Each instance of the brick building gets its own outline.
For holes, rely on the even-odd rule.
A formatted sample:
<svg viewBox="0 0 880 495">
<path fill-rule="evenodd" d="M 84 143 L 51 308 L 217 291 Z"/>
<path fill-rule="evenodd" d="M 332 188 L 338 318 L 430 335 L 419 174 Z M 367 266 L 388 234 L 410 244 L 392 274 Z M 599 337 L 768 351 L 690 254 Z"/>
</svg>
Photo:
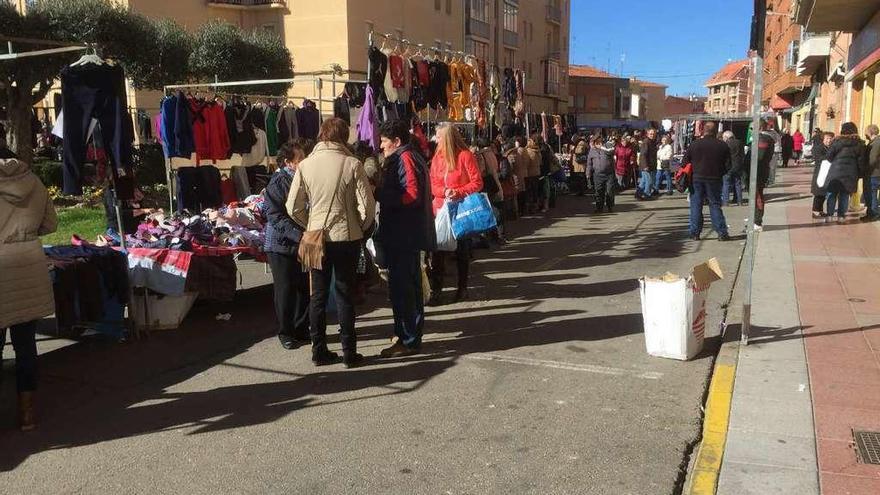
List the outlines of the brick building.
<svg viewBox="0 0 880 495">
<path fill-rule="evenodd" d="M 705 113 L 717 115 L 728 115 L 745 113 L 749 111 L 752 87 L 751 66 L 748 59 L 730 62 L 712 76 L 705 84 L 708 90 L 708 95 L 705 105 Z"/>
<path fill-rule="evenodd" d="M 666 85 L 618 76 L 589 65 L 570 65 L 569 70 L 569 113 L 576 114 L 578 125 L 587 125 L 593 123 L 602 122 L 610 127 L 628 121 L 646 121 L 659 122 L 664 116 L 664 108 Z"/>
<path fill-rule="evenodd" d="M 664 117 L 669 118 L 686 115 L 699 114 L 704 114 L 707 98 L 693 95 L 685 97 L 670 95 L 665 97 L 664 110 Z"/>
<path fill-rule="evenodd" d="M 765 60 L 764 89 L 762 95 L 762 103 L 778 113 L 782 118 L 783 127 L 799 128 L 804 132 L 809 132 L 809 117 L 812 113 L 812 103 L 818 94 L 812 90 L 810 77 L 798 76 L 797 69 L 800 48 L 803 38 L 801 26 L 795 23 L 792 14 L 795 0 L 768 0 L 767 5 L 767 14 L 765 28 L 764 56 Z"/>
</svg>

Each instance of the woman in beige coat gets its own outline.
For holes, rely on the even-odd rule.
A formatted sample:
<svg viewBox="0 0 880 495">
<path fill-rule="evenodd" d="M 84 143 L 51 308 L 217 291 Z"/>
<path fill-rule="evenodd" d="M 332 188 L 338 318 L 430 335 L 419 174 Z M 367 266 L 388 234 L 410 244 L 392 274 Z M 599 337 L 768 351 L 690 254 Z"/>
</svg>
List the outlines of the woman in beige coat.
<svg viewBox="0 0 880 495">
<path fill-rule="evenodd" d="M 322 124 L 318 142 L 310 156 L 301 162 L 292 184 L 286 206 L 291 217 L 308 231 L 324 231 L 324 256 L 321 269 L 311 268 L 312 297 L 310 303 L 310 329 L 312 344 L 312 361 L 319 366 L 338 362 L 338 355 L 328 350 L 326 337 L 326 310 L 332 277 L 334 276 L 344 365 L 349 368 L 357 365 L 364 359 L 357 351 L 353 297 L 357 265 L 365 232 L 372 224 L 375 217 L 375 200 L 362 163 L 350 151 L 347 145 L 349 125 L 339 118 L 332 118 Z"/>
<path fill-rule="evenodd" d="M 3 275 L 0 279 L 0 351 L 5 342 L 7 328 L 11 329 L 11 337 L 16 356 L 16 380 L 17 384 L 20 427 L 24 432 L 35 428 L 35 417 L 33 407 L 33 394 L 36 388 L 37 356 L 35 339 L 36 321 L 54 312 L 54 299 L 46 260 L 39 237 L 55 231 L 57 223 L 56 214 L 46 189 L 37 177 L 32 173 L 28 164 L 14 158 L 0 161 L 0 271 Z"/>
</svg>

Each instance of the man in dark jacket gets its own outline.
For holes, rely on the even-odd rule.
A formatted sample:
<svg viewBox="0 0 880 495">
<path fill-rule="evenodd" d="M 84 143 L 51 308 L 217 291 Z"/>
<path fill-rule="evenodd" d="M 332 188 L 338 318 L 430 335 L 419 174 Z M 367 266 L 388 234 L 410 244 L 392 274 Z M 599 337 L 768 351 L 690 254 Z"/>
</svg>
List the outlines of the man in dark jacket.
<svg viewBox="0 0 880 495">
<path fill-rule="evenodd" d="M 729 240 L 728 229 L 721 205 L 722 179 L 726 172 L 726 166 L 730 158 L 730 150 L 727 144 L 717 138 L 717 128 L 715 122 L 708 122 L 704 125 L 702 138 L 694 142 L 688 149 L 685 154 L 683 163 L 691 163 L 693 168 L 693 193 L 690 199 L 690 214 L 689 231 L 692 239 L 699 241 L 703 226 L 703 218 L 702 209 L 704 199 L 708 200 L 712 224 L 721 241 Z"/>
<path fill-rule="evenodd" d="M 384 179 L 381 188 L 376 191 L 376 197 L 380 206 L 378 226 L 373 240 L 384 250 L 388 267 L 389 288 L 394 318 L 395 343 L 381 352 L 381 357 L 398 357 L 414 354 L 420 351 L 424 321 L 424 299 L 422 287 L 422 252 L 434 250 L 436 242 L 432 213 L 428 167 L 419 154 L 412 151 L 409 145 L 410 138 L 409 127 L 405 121 L 393 120 L 381 125 L 379 132 L 384 157 Z"/>
<path fill-rule="evenodd" d="M 278 337 L 284 349 L 295 349 L 299 347 L 299 341 L 310 342 L 309 314 L 310 294 L 308 273 L 304 272 L 298 258 L 298 249 L 303 230 L 288 214 L 285 206 L 297 166 L 311 151 L 314 145 L 313 141 L 303 138 L 298 138 L 282 145 L 278 153 L 279 161 L 283 161 L 283 166 L 272 176 L 264 192 L 263 210 L 267 219 L 265 230 L 266 237 L 264 247 L 269 263 L 273 278 L 275 310 L 279 325 Z"/>
<path fill-rule="evenodd" d="M 616 183 L 614 165 L 614 142 L 610 141 L 603 146 L 601 137 L 594 137 L 587 159 L 587 173 L 591 175 L 595 189 L 596 213 L 601 213 L 606 206 L 609 213 L 613 211 L 615 197 L 614 188 Z"/>
<path fill-rule="evenodd" d="M 742 195 L 743 184 L 742 183 L 744 153 L 744 149 L 742 144 L 734 135 L 732 131 L 726 131 L 722 134 L 723 139 L 730 149 L 730 158 L 727 165 L 727 173 L 724 175 L 722 183 L 722 206 L 727 206 L 730 198 L 730 189 L 733 185 L 737 205 L 741 206 L 743 202 Z"/>
<path fill-rule="evenodd" d="M 636 191 L 636 199 L 643 199 L 653 196 L 653 187 L 654 181 L 653 172 L 657 166 L 657 159 L 658 145 L 656 137 L 657 133 L 655 129 L 647 129 L 646 138 L 641 141 L 638 159 L 641 177 L 639 182 L 639 186 Z"/>
</svg>

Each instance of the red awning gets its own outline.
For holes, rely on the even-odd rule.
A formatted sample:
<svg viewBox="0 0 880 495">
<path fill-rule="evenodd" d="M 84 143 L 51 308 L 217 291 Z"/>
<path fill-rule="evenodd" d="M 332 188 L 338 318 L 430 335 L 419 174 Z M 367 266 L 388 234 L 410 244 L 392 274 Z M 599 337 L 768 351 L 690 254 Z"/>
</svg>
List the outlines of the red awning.
<svg viewBox="0 0 880 495">
<path fill-rule="evenodd" d="M 774 110 L 783 110 L 791 108 L 792 104 L 780 96 L 775 94 L 770 101 L 770 108 Z"/>
</svg>

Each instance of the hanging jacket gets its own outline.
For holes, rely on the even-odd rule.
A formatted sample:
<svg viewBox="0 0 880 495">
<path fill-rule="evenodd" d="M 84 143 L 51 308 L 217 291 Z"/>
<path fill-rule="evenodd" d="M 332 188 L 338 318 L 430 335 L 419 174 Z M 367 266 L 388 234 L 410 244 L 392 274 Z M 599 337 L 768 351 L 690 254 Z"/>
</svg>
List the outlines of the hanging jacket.
<svg viewBox="0 0 880 495">
<path fill-rule="evenodd" d="M 319 113 L 314 102 L 305 99 L 302 107 L 296 111 L 296 116 L 299 135 L 313 140 L 317 139 L 320 126 L 320 118 Z"/>
<path fill-rule="evenodd" d="M 203 112 L 205 107 L 204 102 L 200 102 L 193 97 L 189 97 L 187 100 L 192 117 L 192 131 L 195 150 L 195 157 L 196 165 L 199 165 L 201 160 L 206 159 L 210 153 L 209 140 L 209 132 L 207 120 Z"/>
<path fill-rule="evenodd" d="M 374 151 L 379 149 L 378 142 L 378 132 L 375 111 L 375 104 L 374 100 L 373 87 L 369 86 L 366 90 L 365 101 L 364 105 L 357 122 L 357 140 L 368 143 Z"/>
<path fill-rule="evenodd" d="M 170 156 L 190 159 L 195 149 L 192 124 L 188 102 L 183 92 L 179 92 L 174 100 L 174 108 L 171 131 L 169 135 L 173 137 Z"/>
<path fill-rule="evenodd" d="M 513 70 L 509 68 L 505 68 L 503 71 L 503 78 L 501 92 L 501 99 L 508 107 L 512 108 L 516 102 L 517 94 L 516 83 L 514 79 L 514 74 Z"/>
<path fill-rule="evenodd" d="M 226 112 L 231 144 L 231 153 L 245 154 L 250 153 L 256 141 L 255 131 L 252 120 L 250 117 L 250 108 L 243 104 L 234 104 L 227 107 Z M 230 126 L 230 119 L 232 122 Z"/>
<path fill-rule="evenodd" d="M 278 121 L 278 109 L 270 106 L 266 111 L 265 122 L 265 129 L 267 140 L 267 145 L 269 156 L 276 157 L 279 147 L 277 123 Z"/>
<path fill-rule="evenodd" d="M 431 61 L 428 67 L 430 78 L 430 83 L 427 93 L 427 99 L 428 103 L 432 109 L 444 108 L 448 108 L 448 102 L 446 88 L 450 80 L 449 66 L 441 61 Z"/>
<path fill-rule="evenodd" d="M 388 69 L 388 57 L 375 47 L 368 48 L 368 76 L 369 86 L 373 89 L 374 97 L 378 101 L 382 101 L 386 99 L 384 88 L 386 76 Z"/>
<path fill-rule="evenodd" d="M 292 106 L 285 106 L 278 112 L 277 121 L 279 144 L 283 144 L 299 137 L 298 125 L 296 115 L 296 108 Z"/>
</svg>

